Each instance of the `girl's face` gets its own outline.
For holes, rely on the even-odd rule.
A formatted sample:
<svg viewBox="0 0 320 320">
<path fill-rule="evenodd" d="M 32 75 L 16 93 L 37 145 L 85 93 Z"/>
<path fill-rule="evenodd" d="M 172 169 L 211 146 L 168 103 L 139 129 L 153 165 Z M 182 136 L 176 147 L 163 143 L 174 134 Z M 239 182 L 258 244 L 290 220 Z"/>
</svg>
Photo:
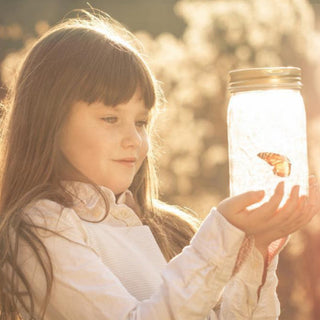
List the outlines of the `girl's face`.
<svg viewBox="0 0 320 320">
<path fill-rule="evenodd" d="M 126 103 L 120 104 L 114 107 L 105 105 L 101 102 L 96 102 L 89 105 L 81 101 L 76 103 L 72 106 L 70 114 L 63 126 L 60 139 L 60 146 L 63 153 L 71 163 L 75 167 L 83 174 L 97 184 L 104 186 L 112 190 L 116 196 L 125 191 L 131 184 L 144 159 L 145 159 L 148 151 L 148 137 L 145 129 L 148 119 L 148 110 L 145 106 L 138 90 L 130 101 Z"/>
</svg>

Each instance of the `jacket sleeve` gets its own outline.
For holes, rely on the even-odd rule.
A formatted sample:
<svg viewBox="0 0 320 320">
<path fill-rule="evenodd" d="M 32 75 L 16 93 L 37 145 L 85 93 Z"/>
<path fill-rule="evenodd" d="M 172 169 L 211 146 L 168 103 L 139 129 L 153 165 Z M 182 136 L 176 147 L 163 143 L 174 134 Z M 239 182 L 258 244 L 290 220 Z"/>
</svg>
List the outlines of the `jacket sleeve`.
<svg viewBox="0 0 320 320">
<path fill-rule="evenodd" d="M 278 319 L 280 312 L 280 306 L 276 291 L 278 280 L 276 275 L 276 271 L 278 260 L 278 255 L 275 256 L 267 268 L 266 282 L 262 285 L 262 279 L 264 267 L 264 261 L 262 255 L 254 246 L 249 255 L 241 267 L 239 271 L 229 282 L 226 286 L 222 297 L 222 301 L 218 315 L 218 319 L 236 319 L 243 320 L 247 319 L 258 320 L 271 320 Z"/>
<path fill-rule="evenodd" d="M 94 319 L 99 320 L 148 320 L 152 319 L 163 320 L 199 320 L 208 319 L 211 311 L 217 304 L 221 297 L 224 289 L 231 277 L 239 251 L 245 238 L 245 233 L 231 225 L 220 213 L 213 209 L 204 221 L 188 246 L 178 255 L 168 263 L 162 275 L 163 282 L 159 289 L 147 300 L 139 301 L 129 293 L 119 280 L 101 260 L 94 250 L 87 245 L 85 231 L 78 220 L 75 212 L 71 209 L 64 208 L 58 219 L 47 211 L 45 215 L 45 226 L 53 228 L 59 235 L 39 230 L 39 234 L 52 259 L 54 276 L 53 286 L 45 319 L 78 320 Z M 36 313 L 40 313 L 40 305 L 43 300 L 45 287 L 45 278 L 27 246 L 22 246 L 20 260 L 31 284 L 36 300 Z M 241 286 L 246 294 L 250 295 L 245 286 Z M 34 217 L 39 225 L 43 219 Z M 222 319 L 236 319 L 228 315 Z M 234 306 L 225 305 L 226 308 Z"/>
</svg>

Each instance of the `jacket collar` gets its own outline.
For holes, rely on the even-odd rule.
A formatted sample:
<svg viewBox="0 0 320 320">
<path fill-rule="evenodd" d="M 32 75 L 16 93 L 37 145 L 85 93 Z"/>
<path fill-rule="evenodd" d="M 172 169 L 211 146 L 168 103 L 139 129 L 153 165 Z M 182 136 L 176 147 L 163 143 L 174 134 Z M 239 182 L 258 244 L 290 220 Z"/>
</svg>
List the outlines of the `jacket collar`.
<svg viewBox="0 0 320 320">
<path fill-rule="evenodd" d="M 138 206 L 136 203 L 130 190 L 125 191 L 116 198 L 113 192 L 108 188 L 104 186 L 97 186 L 101 192 L 101 195 L 93 185 L 88 183 L 77 181 L 63 181 L 62 183 L 66 191 L 72 195 L 74 202 L 73 208 L 81 219 L 91 222 L 98 222 L 102 221 L 114 226 L 133 226 L 142 225 L 141 221 L 135 212 L 138 211 Z M 106 201 L 105 204 L 104 197 Z"/>
</svg>

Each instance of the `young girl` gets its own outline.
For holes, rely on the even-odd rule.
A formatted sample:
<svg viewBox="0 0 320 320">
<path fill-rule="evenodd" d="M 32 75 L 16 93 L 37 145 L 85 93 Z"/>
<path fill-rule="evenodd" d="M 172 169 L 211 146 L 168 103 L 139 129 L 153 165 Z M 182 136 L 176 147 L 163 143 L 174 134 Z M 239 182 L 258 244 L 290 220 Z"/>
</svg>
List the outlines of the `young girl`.
<svg viewBox="0 0 320 320">
<path fill-rule="evenodd" d="M 1 147 L 0 240 L 0 319 L 45 319 L 56 320 L 107 319 L 111 320 L 132 319 L 186 320 L 221 319 L 276 319 L 279 315 L 279 306 L 276 294 L 277 279 L 275 274 L 278 253 L 287 235 L 305 225 L 318 210 L 319 192 L 315 180 L 311 181 L 309 198 L 299 196 L 299 187 L 294 187 L 285 207 L 279 208 L 283 193 L 283 184 L 279 184 L 272 198 L 253 211 L 246 207 L 263 199 L 263 191 L 253 191 L 225 200 L 210 212 L 199 228 L 196 218 L 155 200 L 157 196 L 149 135 L 155 112 L 161 97 L 157 84 L 135 45 L 133 36 L 109 18 L 97 17 L 88 13 L 83 17 L 69 20 L 56 26 L 39 39 L 25 58 L 7 103 L 9 107 L 4 119 Z"/>
</svg>

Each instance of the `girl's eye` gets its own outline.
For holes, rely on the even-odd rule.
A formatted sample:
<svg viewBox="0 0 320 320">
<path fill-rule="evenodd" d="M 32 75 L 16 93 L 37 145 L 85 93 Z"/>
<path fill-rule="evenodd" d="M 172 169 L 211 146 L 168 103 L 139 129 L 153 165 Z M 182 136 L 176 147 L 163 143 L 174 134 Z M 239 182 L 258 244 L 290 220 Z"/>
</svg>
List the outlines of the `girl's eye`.
<svg viewBox="0 0 320 320">
<path fill-rule="evenodd" d="M 136 124 L 138 127 L 146 127 L 148 123 L 148 121 L 144 120 L 142 121 L 137 121 Z"/>
<path fill-rule="evenodd" d="M 110 116 L 108 117 L 102 118 L 102 120 L 108 123 L 113 124 L 117 122 L 118 120 L 118 118 L 114 116 Z"/>
</svg>

